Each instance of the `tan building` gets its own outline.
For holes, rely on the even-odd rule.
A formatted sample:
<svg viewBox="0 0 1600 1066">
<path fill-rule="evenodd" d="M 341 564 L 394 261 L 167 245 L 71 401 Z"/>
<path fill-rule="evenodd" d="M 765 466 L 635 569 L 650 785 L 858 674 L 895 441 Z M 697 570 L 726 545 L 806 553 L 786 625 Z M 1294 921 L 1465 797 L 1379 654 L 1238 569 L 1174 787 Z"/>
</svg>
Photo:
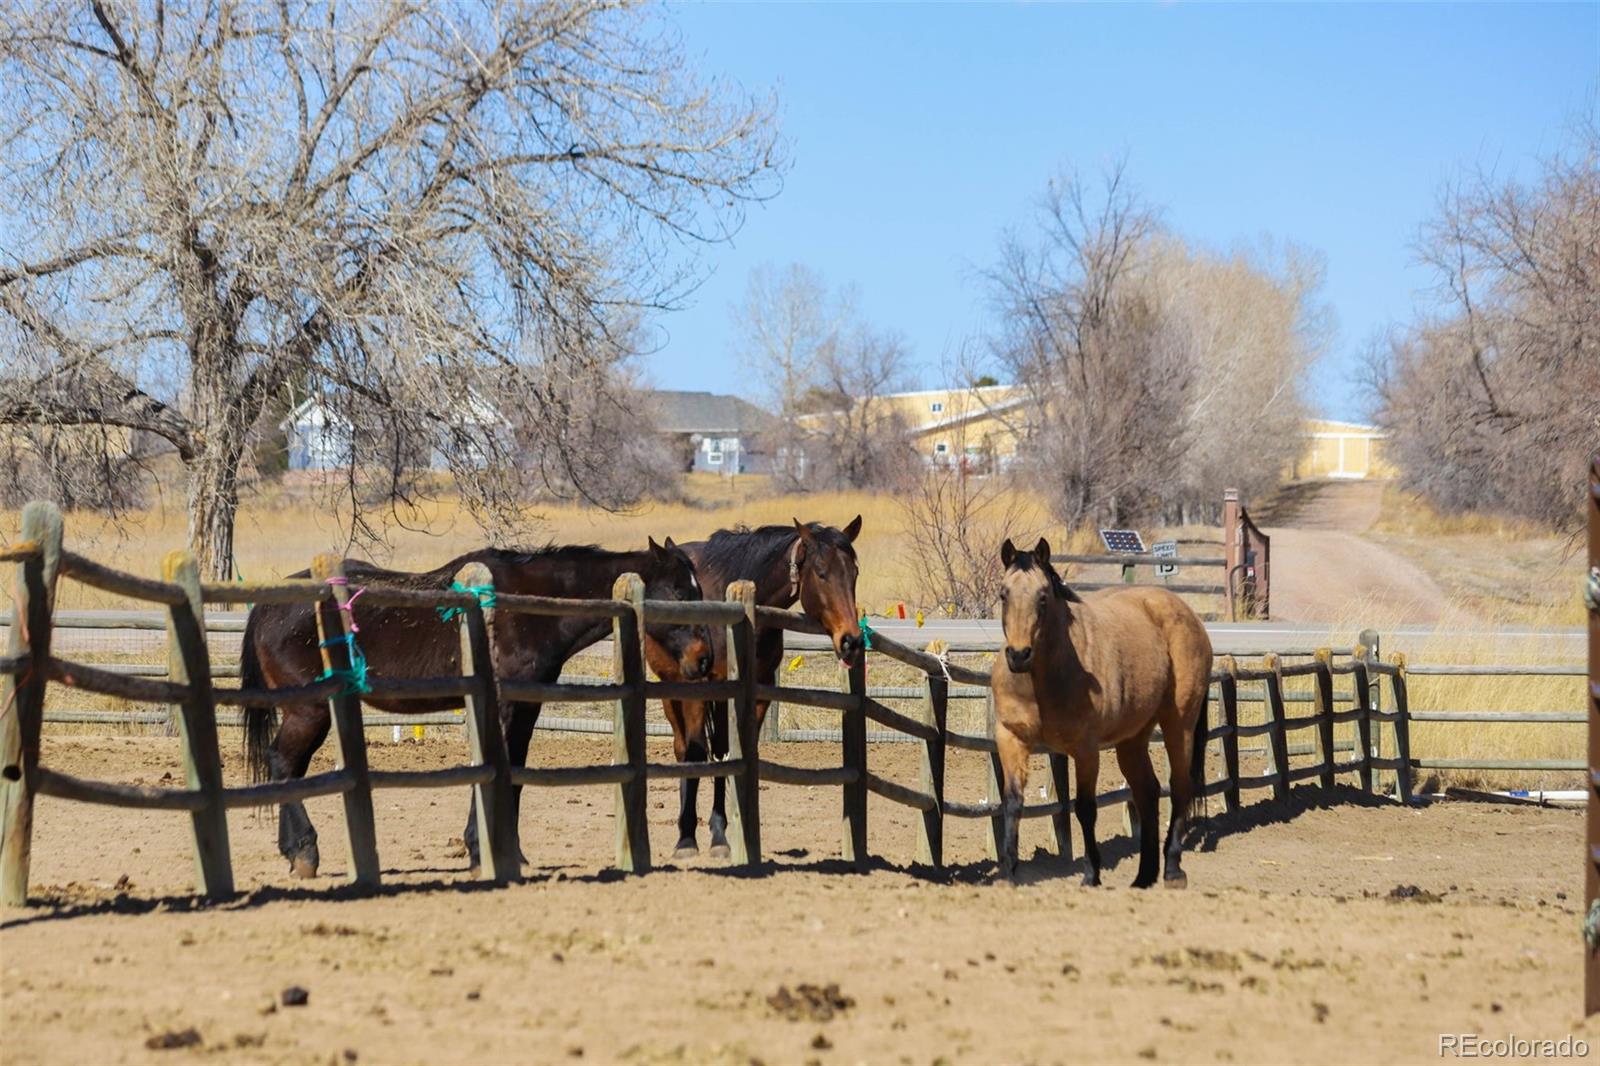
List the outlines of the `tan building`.
<svg viewBox="0 0 1600 1066">
<path fill-rule="evenodd" d="M 1395 477 L 1396 471 L 1383 454 L 1387 434 L 1375 426 L 1334 420 L 1316 419 L 1307 421 L 1305 431 L 1306 443 L 1302 455 L 1290 472 L 1291 479 L 1339 478 L 1354 479 Z"/>
<path fill-rule="evenodd" d="M 910 434 L 916 449 L 925 460 L 934 463 L 954 462 L 963 457 L 970 463 L 1006 465 L 1017 456 L 1019 420 L 1023 415 L 1025 390 L 1017 386 L 999 385 L 982 387 L 926 390 L 896 394 L 883 399 L 911 427 Z"/>
</svg>

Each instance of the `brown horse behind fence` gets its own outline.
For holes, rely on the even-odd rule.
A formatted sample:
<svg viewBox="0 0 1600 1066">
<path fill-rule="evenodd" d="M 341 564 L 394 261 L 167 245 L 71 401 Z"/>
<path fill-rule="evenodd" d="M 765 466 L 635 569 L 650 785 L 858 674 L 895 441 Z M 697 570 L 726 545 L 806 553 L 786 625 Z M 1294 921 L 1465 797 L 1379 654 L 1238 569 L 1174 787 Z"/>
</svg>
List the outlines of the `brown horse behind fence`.
<svg viewBox="0 0 1600 1066">
<path fill-rule="evenodd" d="M 741 579 L 754 582 L 756 605 L 786 609 L 798 601 L 806 614 L 825 628 L 841 661 L 852 664 L 865 651 L 855 598 L 858 564 L 853 544 L 863 524 L 859 515 L 842 529 L 815 522 L 718 531 L 705 541 L 682 544 L 683 550 L 692 558 L 708 599 L 721 599 L 728 585 Z M 720 758 L 728 753 L 728 703 L 667 699 L 663 710 L 673 730 L 677 761 L 705 761 L 710 753 Z M 699 853 L 696 839 L 698 779 L 685 778 L 680 791 L 679 839 L 674 858 L 683 858 Z M 755 680 L 760 685 L 773 685 L 783 653 L 784 633 L 778 628 L 763 628 L 757 633 Z M 727 857 L 731 850 L 726 839 L 725 778 L 717 776 L 713 784 L 713 808 L 708 824 L 712 857 Z M 681 666 L 646 649 L 650 665 L 664 681 L 682 680 Z M 719 628 L 712 631 L 716 678 L 727 678 L 726 637 Z M 764 720 L 770 700 L 756 700 L 757 724 Z"/>
<path fill-rule="evenodd" d="M 1177 595 L 1157 587 L 1109 589 L 1080 597 L 1066 586 L 1051 565 L 1049 544 L 1041 538 L 1031 553 L 1019 553 L 1008 538 L 1002 546 L 1004 654 L 996 657 L 991 676 L 997 719 L 996 740 L 1003 769 L 1004 840 L 999 851 L 1003 877 L 1016 878 L 1018 826 L 1026 784 L 1029 754 L 1036 744 L 1072 756 L 1076 770 L 1075 811 L 1082 829 L 1087 866 L 1085 885 L 1100 884 L 1100 855 L 1095 841 L 1096 785 L 1101 748 L 1113 745 L 1140 819 L 1140 861 L 1133 887 L 1150 887 L 1158 871 L 1158 784 L 1149 754 L 1149 742 L 1156 725 L 1162 729 L 1170 770 L 1171 815 L 1165 849 L 1165 883 L 1172 888 L 1187 885 L 1181 866 L 1182 837 L 1191 801 L 1203 793 L 1206 715 L 1212 648 L 1203 624 Z"/>
<path fill-rule="evenodd" d="M 495 592 L 586 599 L 609 599 L 614 582 L 624 573 L 639 573 L 649 600 L 701 600 L 701 590 L 689 557 L 669 539 L 642 551 L 616 552 L 589 546 L 562 546 L 527 553 L 491 548 L 468 553 L 424 574 L 385 570 L 359 560 L 347 560 L 345 572 L 351 586 L 384 585 L 416 589 L 446 589 L 465 565 L 481 562 L 490 571 Z M 461 654 L 459 627 L 432 608 L 368 606 L 357 595 L 353 607 L 357 646 L 373 676 L 389 678 L 419 678 L 460 672 Z M 241 656 L 241 684 L 245 688 L 301 686 L 312 682 L 323 669 L 314 604 L 260 604 L 249 615 Z M 496 676 L 506 680 L 554 683 L 571 656 L 610 634 L 611 620 L 502 612 L 495 620 L 491 642 Z M 245 708 L 246 756 L 255 781 L 300 778 L 330 730 L 331 716 L 327 702 L 285 705 L 282 724 L 274 736 L 271 708 Z M 652 624 L 645 628 L 644 643 L 652 661 L 673 663 L 678 675 L 691 680 L 707 676 L 712 664 L 711 646 L 704 626 Z M 302 802 L 280 807 L 279 846 L 296 876 L 314 876 L 320 862 L 316 833 Z M 511 765 L 524 766 L 541 704 L 506 700 L 499 707 Z M 406 713 L 446 710 L 463 706 L 458 698 L 389 700 L 367 697 L 364 702 L 380 710 Z M 464 838 L 473 867 L 480 863 L 475 805 L 469 813 Z M 510 809 L 514 828 L 519 803 Z"/>
</svg>

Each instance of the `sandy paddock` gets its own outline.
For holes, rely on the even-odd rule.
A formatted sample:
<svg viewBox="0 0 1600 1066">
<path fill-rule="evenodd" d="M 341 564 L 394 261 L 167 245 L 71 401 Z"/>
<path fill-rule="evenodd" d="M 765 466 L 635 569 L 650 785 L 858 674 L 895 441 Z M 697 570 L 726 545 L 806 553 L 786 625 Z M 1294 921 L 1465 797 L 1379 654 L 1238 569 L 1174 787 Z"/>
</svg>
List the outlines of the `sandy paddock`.
<svg viewBox="0 0 1600 1066">
<path fill-rule="evenodd" d="M 1438 1061 L 1439 1033 L 1595 1039 L 1580 1020 L 1581 815 L 1570 811 L 1457 803 L 1407 810 L 1353 792 L 1298 789 L 1291 804 L 1259 803 L 1200 829 L 1185 892 L 1128 890 L 1134 865 L 1114 811 L 1101 817 L 1110 888 L 1081 889 L 1073 866 L 1039 853 L 1018 889 L 991 883 L 980 823 L 950 819 L 946 874 L 911 871 L 913 812 L 871 799 L 872 871 L 859 876 L 838 865 L 839 790 L 767 786 L 762 800 L 768 865 L 757 875 L 706 859 L 630 878 L 605 870 L 613 849 L 611 788 L 526 792 L 522 810 L 528 882 L 499 890 L 468 878 L 459 843 L 465 792 L 379 792 L 376 812 L 387 887 L 368 899 L 340 889 L 346 861 L 337 799 L 310 805 L 323 837 L 324 877 L 294 883 L 275 853 L 273 820 L 236 811 L 229 822 L 240 898 L 210 907 L 187 899 L 192 871 L 185 817 L 40 801 L 34 852 L 35 907 L 0 916 L 0 1057 L 6 1062 L 699 1062 Z M 151 738 L 47 737 L 46 763 L 76 774 L 149 783 L 182 778 L 176 740 Z M 374 766 L 421 768 L 459 761 L 458 743 L 374 745 Z M 538 735 L 536 763 L 607 762 L 609 741 Z M 675 837 L 676 785 L 652 787 L 650 828 L 657 863 L 666 864 Z M 951 797 L 978 799 L 983 765 L 977 756 L 951 753 Z M 912 783 L 916 747 L 884 744 L 869 753 L 874 769 Z M 837 746 L 787 744 L 777 757 L 811 766 L 837 759 Z M 1044 844 L 1045 823 L 1025 824 L 1023 855 Z M 1441 900 L 1389 898 L 1396 885 L 1415 885 Z M 289 985 L 309 992 L 305 1006 L 279 1005 Z"/>
</svg>

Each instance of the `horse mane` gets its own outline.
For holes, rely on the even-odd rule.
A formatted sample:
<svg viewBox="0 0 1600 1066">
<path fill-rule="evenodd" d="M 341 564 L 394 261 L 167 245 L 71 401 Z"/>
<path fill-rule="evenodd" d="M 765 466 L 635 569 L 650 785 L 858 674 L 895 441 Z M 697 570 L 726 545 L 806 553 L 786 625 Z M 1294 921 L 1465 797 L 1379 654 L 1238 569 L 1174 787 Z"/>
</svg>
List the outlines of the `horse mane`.
<svg viewBox="0 0 1600 1066">
<path fill-rule="evenodd" d="M 345 559 L 345 571 L 347 576 L 380 581 L 388 585 L 426 589 L 440 587 L 440 581 L 453 576 L 465 565 L 476 562 L 512 567 L 528 566 L 537 562 L 575 563 L 587 561 L 601 561 L 637 553 L 609 550 L 593 545 L 550 545 L 533 549 L 490 547 L 475 550 L 456 557 L 432 570 L 416 572 L 389 569 L 365 560 Z M 303 572 L 295 576 L 305 577 L 309 572 Z"/>
<path fill-rule="evenodd" d="M 758 574 L 790 547 L 798 532 L 795 526 L 778 524 L 752 529 L 743 525 L 716 531 L 707 539 L 703 552 L 704 559 L 728 573 L 739 574 Z M 815 539 L 847 554 L 852 558 L 856 557 L 854 546 L 839 529 L 812 521 L 806 525 Z"/>
<path fill-rule="evenodd" d="M 1055 594 L 1068 602 L 1083 602 L 1081 597 L 1066 584 L 1052 565 L 1046 564 L 1041 568 Z M 1021 571 L 1028 571 L 1034 568 L 1035 560 L 1031 552 L 1018 552 L 1012 563 L 1012 568 Z"/>
</svg>

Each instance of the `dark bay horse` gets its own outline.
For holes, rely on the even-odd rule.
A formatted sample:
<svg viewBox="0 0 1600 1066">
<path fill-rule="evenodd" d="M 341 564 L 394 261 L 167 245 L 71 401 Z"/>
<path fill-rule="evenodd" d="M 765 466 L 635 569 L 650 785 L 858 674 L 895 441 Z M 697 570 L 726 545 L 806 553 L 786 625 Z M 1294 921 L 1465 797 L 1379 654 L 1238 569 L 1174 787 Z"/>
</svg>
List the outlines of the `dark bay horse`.
<svg viewBox="0 0 1600 1066">
<path fill-rule="evenodd" d="M 562 546 L 528 553 L 489 548 L 462 555 L 425 574 L 385 570 L 359 560 L 347 560 L 345 572 L 352 586 L 378 584 L 417 589 L 446 589 L 465 565 L 480 562 L 489 569 L 497 593 L 596 599 L 610 598 L 616 578 L 627 572 L 640 574 L 649 600 L 700 600 L 702 595 L 690 558 L 669 539 L 659 547 L 652 539 L 645 551 L 613 552 L 590 546 Z M 458 623 L 443 622 L 435 609 L 367 606 L 359 597 L 352 606 L 358 644 L 373 676 L 415 678 L 460 673 L 461 654 Z M 324 670 L 313 604 L 259 604 L 248 617 L 241 658 L 242 687 L 308 685 Z M 499 612 L 494 621 L 491 643 L 497 677 L 532 682 L 555 682 L 573 654 L 611 634 L 611 621 Z M 273 710 L 253 707 L 245 709 L 246 757 L 254 781 L 300 778 L 330 730 L 331 712 L 327 702 L 285 705 L 282 725 L 273 738 Z M 713 654 L 705 626 L 647 625 L 644 642 L 653 662 L 673 664 L 677 675 L 693 681 L 709 674 Z M 280 807 L 279 846 L 296 876 L 313 877 L 319 864 L 317 835 L 301 802 Z M 541 704 L 505 701 L 499 708 L 511 764 L 523 767 Z M 418 713 L 462 707 L 460 699 L 384 700 L 365 698 L 364 703 L 385 711 Z M 464 835 L 473 867 L 479 862 L 475 800 Z M 514 826 L 520 801 L 511 808 Z"/>
<path fill-rule="evenodd" d="M 1157 724 L 1162 730 L 1170 768 L 1171 815 L 1165 847 L 1165 885 L 1180 888 L 1188 883 L 1181 867 L 1182 837 L 1191 804 L 1202 792 L 1212 646 L 1202 622 L 1178 596 L 1160 587 L 1128 587 L 1104 590 L 1080 597 L 1066 586 L 1051 565 L 1049 544 L 1041 538 L 1031 553 L 1019 553 L 1008 538 L 1002 546 L 1004 654 L 996 656 L 991 678 L 997 717 L 996 738 L 1004 774 L 1001 874 L 1014 881 L 1018 859 L 1018 828 L 1031 750 L 1036 744 L 1073 757 L 1076 771 L 1075 809 L 1084 837 L 1087 886 L 1100 884 L 1100 856 L 1095 840 L 1096 786 L 1101 748 L 1113 745 L 1140 819 L 1140 862 L 1133 888 L 1149 888 L 1158 873 L 1158 784 L 1147 746 Z"/>
<path fill-rule="evenodd" d="M 842 530 L 817 523 L 718 531 L 705 541 L 681 545 L 694 562 L 707 599 L 722 599 L 729 584 L 742 579 L 754 581 L 757 605 L 787 609 L 798 600 L 804 612 L 827 630 L 839 660 L 852 664 L 864 651 L 855 597 L 858 563 L 853 543 L 861 530 L 862 519 L 859 515 Z M 677 761 L 706 761 L 709 751 L 720 758 L 728 753 L 728 702 L 666 700 L 663 709 L 673 732 Z M 674 858 L 685 858 L 699 853 L 696 839 L 698 779 L 685 779 L 681 784 L 680 835 Z M 772 685 L 783 656 L 784 631 L 770 628 L 758 630 L 755 676 L 758 684 Z M 712 857 L 727 857 L 731 852 L 726 838 L 725 777 L 714 778 L 713 811 L 708 821 Z M 727 678 L 726 631 L 718 627 L 711 630 L 715 655 L 713 677 Z M 651 668 L 664 680 L 678 680 L 679 667 L 665 656 L 650 659 Z M 769 700 L 756 702 L 757 723 L 764 720 Z"/>
</svg>

